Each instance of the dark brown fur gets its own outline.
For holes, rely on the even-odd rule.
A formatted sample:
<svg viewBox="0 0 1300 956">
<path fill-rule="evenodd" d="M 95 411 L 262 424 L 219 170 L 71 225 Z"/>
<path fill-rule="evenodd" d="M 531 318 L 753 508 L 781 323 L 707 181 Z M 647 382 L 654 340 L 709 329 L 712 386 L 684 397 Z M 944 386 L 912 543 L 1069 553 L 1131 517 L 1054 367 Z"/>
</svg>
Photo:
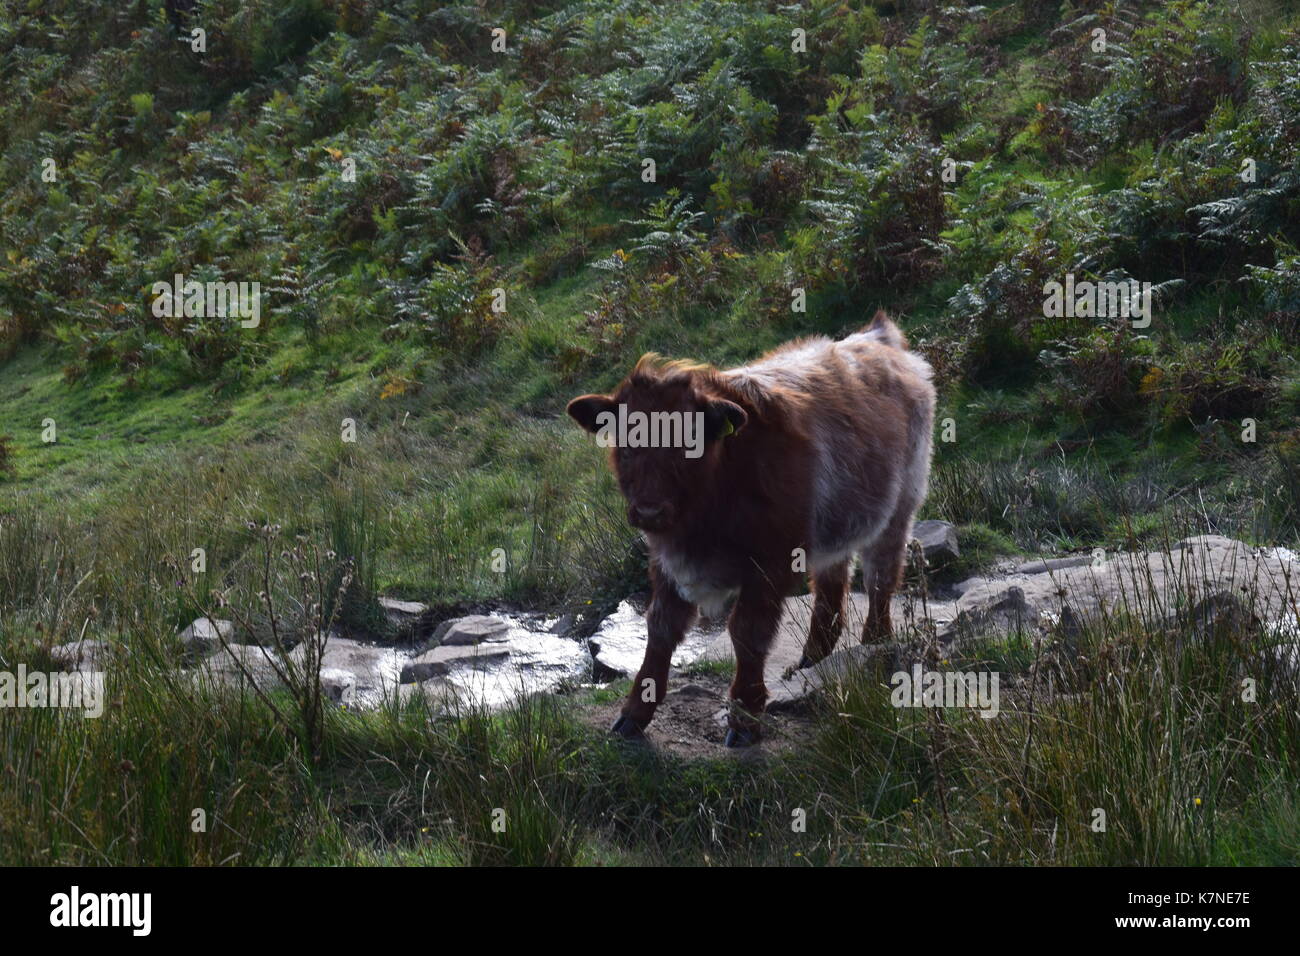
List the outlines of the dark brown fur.
<svg viewBox="0 0 1300 956">
<path fill-rule="evenodd" d="M 928 469 L 933 400 L 927 365 L 908 354 L 898 329 L 881 314 L 869 329 L 837 344 L 817 338 L 789 344 L 749 366 L 728 371 L 645 356 L 612 395 L 584 395 L 569 403 L 568 413 L 590 431 L 598 431 L 598 414 L 616 411 L 701 413 L 706 428 L 702 456 L 692 460 L 679 448 L 611 448 L 611 463 L 628 504 L 628 521 L 641 529 L 650 547 L 652 589 L 646 654 L 615 730 L 638 735 L 650 721 L 666 689 L 671 654 L 695 618 L 697 607 L 738 596 L 728 622 L 737 660 L 728 743 L 746 743 L 758 738 L 758 719 L 768 698 L 762 671 L 786 598 L 803 573 L 810 573 L 816 597 L 804 663 L 818 661 L 832 650 L 841 630 L 851 553 L 862 549 L 871 603 L 863 640 L 878 640 L 890 634 L 889 600 L 901 577 L 904 548 Z"/>
</svg>

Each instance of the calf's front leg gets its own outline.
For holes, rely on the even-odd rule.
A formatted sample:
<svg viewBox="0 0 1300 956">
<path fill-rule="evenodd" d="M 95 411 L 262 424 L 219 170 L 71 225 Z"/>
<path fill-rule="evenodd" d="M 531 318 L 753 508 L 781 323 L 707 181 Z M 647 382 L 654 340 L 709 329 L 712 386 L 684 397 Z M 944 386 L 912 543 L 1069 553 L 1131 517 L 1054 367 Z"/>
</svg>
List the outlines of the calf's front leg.
<svg viewBox="0 0 1300 956">
<path fill-rule="evenodd" d="M 611 728 L 612 732 L 627 738 L 639 737 L 650 722 L 666 691 L 672 652 L 680 643 L 695 618 L 697 607 L 682 598 L 673 582 L 658 578 L 652 582 L 653 594 L 647 613 L 648 640 L 644 658 L 619 716 Z"/>
<path fill-rule="evenodd" d="M 757 742 L 761 735 L 759 719 L 764 709 L 768 694 L 764 679 L 764 665 L 783 610 L 786 578 L 779 583 L 763 577 L 745 583 L 729 620 L 729 630 L 736 658 L 736 673 L 730 690 L 729 727 L 725 742 L 728 747 L 747 746 Z"/>
</svg>

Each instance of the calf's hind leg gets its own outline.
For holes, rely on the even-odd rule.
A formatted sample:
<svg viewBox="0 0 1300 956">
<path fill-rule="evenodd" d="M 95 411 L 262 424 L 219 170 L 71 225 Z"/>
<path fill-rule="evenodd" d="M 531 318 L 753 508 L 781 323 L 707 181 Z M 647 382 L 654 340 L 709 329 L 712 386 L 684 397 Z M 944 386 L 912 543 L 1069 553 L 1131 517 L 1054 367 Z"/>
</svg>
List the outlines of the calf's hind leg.
<svg viewBox="0 0 1300 956">
<path fill-rule="evenodd" d="M 846 560 L 816 574 L 813 581 L 814 591 L 814 600 L 808 637 L 800 659 L 794 669 L 802 669 L 820 661 L 832 652 L 843 629 L 845 600 L 849 577 L 849 562 Z"/>
<path fill-rule="evenodd" d="M 863 552 L 864 568 L 864 587 L 869 597 L 869 605 L 861 642 L 865 644 L 879 643 L 889 640 L 892 635 L 890 608 L 893 594 L 901 587 L 908 540 L 912 524 L 913 508 L 899 508 L 875 543 Z"/>
</svg>

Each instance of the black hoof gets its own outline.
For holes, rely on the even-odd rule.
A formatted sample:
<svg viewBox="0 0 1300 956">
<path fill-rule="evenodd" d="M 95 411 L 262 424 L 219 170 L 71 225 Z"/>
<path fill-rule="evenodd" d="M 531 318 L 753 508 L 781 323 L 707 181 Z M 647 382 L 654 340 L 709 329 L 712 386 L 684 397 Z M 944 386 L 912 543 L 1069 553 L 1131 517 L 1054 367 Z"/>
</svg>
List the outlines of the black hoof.
<svg viewBox="0 0 1300 956">
<path fill-rule="evenodd" d="M 728 730 L 725 740 L 725 747 L 732 748 L 748 747 L 757 743 L 759 739 L 759 735 L 756 731 L 748 730 L 739 730 L 732 728 Z"/>
<path fill-rule="evenodd" d="M 624 714 L 620 714 L 611 727 L 610 732 L 625 739 L 641 739 L 644 734 L 644 727 L 634 720 Z"/>
<path fill-rule="evenodd" d="M 790 680 L 796 672 L 812 666 L 817 662 L 810 660 L 806 654 L 802 654 L 798 662 L 787 667 L 782 674 L 782 680 Z"/>
</svg>

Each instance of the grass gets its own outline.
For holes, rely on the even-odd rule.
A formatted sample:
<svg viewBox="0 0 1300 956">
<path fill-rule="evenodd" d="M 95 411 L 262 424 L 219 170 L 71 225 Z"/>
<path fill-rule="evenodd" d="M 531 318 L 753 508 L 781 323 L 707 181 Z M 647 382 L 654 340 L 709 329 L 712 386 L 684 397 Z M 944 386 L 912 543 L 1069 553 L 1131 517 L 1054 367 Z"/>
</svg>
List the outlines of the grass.
<svg viewBox="0 0 1300 956">
<path fill-rule="evenodd" d="M 285 729 L 271 707 L 293 714 L 295 700 L 279 691 L 266 700 L 196 684 L 178 669 L 170 636 L 217 583 L 237 603 L 259 588 L 288 593 L 297 582 L 277 572 L 270 587 L 254 559 L 261 534 L 222 526 L 223 498 L 237 496 L 257 461 L 205 462 L 147 485 L 88 541 L 75 521 L 23 509 L 0 518 L 0 665 L 40 662 L 49 646 L 86 636 L 128 651 L 109 671 L 106 714 L 98 720 L 50 709 L 0 708 L 0 841 L 10 862 L 50 864 L 710 864 L 714 865 L 907 864 L 1124 865 L 1295 862 L 1300 845 L 1297 831 L 1294 684 L 1255 663 L 1270 638 L 1248 630 L 1201 642 L 1175 640 L 1163 623 L 1170 609 L 1138 604 L 1139 613 L 1103 618 L 1072 640 L 1073 656 L 1053 651 L 1053 691 L 1038 686 L 1045 646 L 1026 634 L 968 650 L 952 668 L 991 667 L 1003 674 L 1002 714 L 989 721 L 967 710 L 896 710 L 882 675 L 859 671 L 815 711 L 808 745 L 745 762 L 724 754 L 690 762 L 609 740 L 582 718 L 588 702 L 616 696 L 619 686 L 592 695 L 534 696 L 498 713 L 469 707 L 449 716 L 430 713 L 419 699 L 364 714 L 325 708 L 317 747 Z M 317 521 L 293 510 L 283 533 L 337 548 L 344 539 L 379 569 L 384 516 L 353 461 L 329 479 L 336 491 Z M 184 559 L 198 529 L 208 529 L 210 586 L 195 580 Z M 318 491 L 281 468 L 277 503 Z M 253 512 L 273 513 L 264 485 L 254 484 Z M 1257 700 L 1241 700 L 1242 674 L 1258 678 Z M 978 537 L 991 549 L 1007 539 L 985 528 Z M 1091 829 L 1097 808 L 1105 811 L 1106 831 Z M 798 810 L 806 811 L 807 830 L 791 829 Z"/>
<path fill-rule="evenodd" d="M 318 3 L 310 30 L 283 19 L 232 32 L 200 79 L 153 9 L 62 17 L 56 30 L 11 11 L 0 15 L 0 45 L 23 60 L 3 105 L 6 261 L 0 264 L 0 537 L 0 665 L 44 660 L 51 646 L 87 636 L 132 650 L 112 674 L 110 712 L 95 722 L 48 711 L 0 710 L 0 856 L 18 863 L 270 864 L 1223 863 L 1296 861 L 1295 714 L 1275 692 L 1245 710 L 1223 682 L 1235 664 L 1212 647 L 1177 653 L 1146 640 L 1149 620 L 1107 621 L 1082 650 L 1123 659 L 1107 679 L 1079 674 L 1072 692 L 1008 706 L 1004 719 L 894 711 L 873 675 L 862 675 L 819 713 L 812 745 L 753 765 L 722 758 L 687 763 L 617 746 L 588 730 L 579 709 L 621 688 L 435 720 L 418 706 L 361 714 L 326 711 L 318 745 L 294 740 L 267 701 L 196 689 L 175 671 L 171 636 L 225 590 L 248 598 L 262 585 L 255 523 L 355 561 L 342 623 L 365 634 L 382 629 L 374 598 L 385 593 L 454 608 L 504 603 L 598 615 L 646 584 L 645 556 L 599 453 L 562 415 L 569 396 L 612 386 L 643 350 L 735 365 L 800 334 L 843 335 L 885 305 L 935 365 L 955 440 L 939 440 L 925 516 L 956 522 L 963 556 L 935 573 L 950 584 L 1005 556 L 1154 547 L 1203 531 L 1300 549 L 1300 470 L 1293 419 L 1300 396 L 1292 312 L 1265 312 L 1220 239 L 1202 243 L 1190 218 L 1143 216 L 1136 229 L 1110 206 L 1149 180 L 1151 205 L 1167 210 L 1239 194 L 1233 149 L 1285 169 L 1293 113 L 1254 89 L 1209 117 L 1226 135 L 1134 129 L 1124 109 L 1096 106 L 1119 145 L 1087 169 L 1063 150 L 1077 131 L 1051 127 L 1078 45 L 1039 4 L 997 3 L 986 28 L 957 7 L 933 12 L 923 46 L 989 81 L 944 134 L 929 127 L 945 76 L 922 76 L 904 41 L 918 26 L 911 16 L 817 2 L 745 18 L 735 5 L 634 6 L 616 18 L 597 0 L 536 26 L 530 4 L 510 4 L 512 56 L 488 61 L 467 39 L 489 14 L 404 0 L 377 19 L 359 8 L 347 27 Z M 1144 338 L 1106 352 L 1095 328 L 1050 331 L 1024 318 L 1041 276 L 1078 261 L 1188 282 Z M 229 358 L 209 361 L 197 335 L 153 323 L 136 286 L 196 270 L 278 284 L 257 334 L 213 333 Z M 691 208 L 705 212 L 695 254 L 675 263 L 637 254 L 624 274 L 594 267 L 654 236 L 634 222 L 675 182 L 639 183 L 639 158 L 648 152 L 696 186 Z M 890 240 L 931 180 L 915 174 L 917 143 L 971 164 L 941 198 L 942 222 L 915 263 Z M 1257 57 L 1286 70 L 1295 14 L 1260 0 L 1233 67 L 1263 89 Z M 790 23 L 824 19 L 769 131 L 760 119 Z M 1273 178 L 1280 199 L 1248 258 L 1267 264 L 1295 243 L 1290 191 Z M 973 652 L 1024 682 L 1041 649 L 1021 634 Z M 459 285 L 507 290 L 509 311 L 492 314 L 471 293 L 461 335 L 442 310 Z M 1258 447 L 1237 441 L 1236 385 L 1257 379 Z M 1105 393 L 1074 348 L 1082 341 L 1123 366 Z M 859 196 L 857 170 L 893 165 L 879 204 Z M 807 211 L 828 196 L 849 209 L 847 236 Z M 342 186 L 327 148 L 361 157 L 359 189 Z M 1127 45 L 1128 22 L 1174 23 L 1155 3 L 1111 22 Z M 975 316 L 951 304 L 973 283 L 993 306 Z M 57 190 L 30 173 L 47 151 L 59 158 Z M 1139 71 L 1106 73 L 1105 88 L 1139 94 Z M 885 77 L 862 53 L 879 40 L 894 60 Z M 807 285 L 808 312 L 790 312 L 790 288 Z M 430 293 L 422 284 L 444 266 L 457 280 Z M 141 89 L 157 90 L 150 110 L 130 105 Z M 1201 51 L 1196 24 L 1173 37 Z M 699 663 L 692 672 L 725 675 L 729 663 Z M 807 833 L 789 828 L 796 808 L 808 810 Z M 1096 808 L 1108 812 L 1104 834 L 1089 829 Z M 1140 390 L 1156 371 L 1178 384 Z M 866 263 L 854 242 L 885 251 Z"/>
<path fill-rule="evenodd" d="M 533 698 L 504 712 L 435 720 L 417 707 L 362 715 L 327 711 L 317 758 L 287 735 L 263 701 L 196 689 L 175 671 L 165 638 L 198 614 L 193 594 L 256 585 L 256 562 L 244 522 L 272 523 L 358 560 L 358 602 L 346 615 L 363 628 L 378 592 L 439 602 L 507 601 L 600 610 L 643 585 L 644 563 L 598 453 L 564 422 L 525 411 L 566 391 L 547 371 L 526 377 L 526 339 L 513 360 L 487 371 L 481 408 L 431 366 L 411 376 L 416 389 L 381 401 L 374 396 L 390 376 L 361 371 L 318 394 L 296 386 L 233 402 L 223 423 L 196 425 L 206 390 L 122 399 L 108 383 L 63 386 L 40 350 L 21 353 L 5 370 L 17 422 L 45 415 L 82 423 L 50 451 L 18 443 L 19 473 L 0 518 L 0 663 L 40 660 L 41 649 L 86 635 L 131 648 L 128 664 L 113 673 L 108 714 L 99 721 L 34 709 L 0 711 L 0 843 L 12 863 L 307 864 L 1178 864 L 1294 862 L 1298 854 L 1294 713 L 1276 693 L 1243 710 L 1222 680 L 1228 662 L 1206 649 L 1187 661 L 1150 646 L 1118 673 L 987 722 L 964 711 L 930 715 L 894 711 L 879 680 L 864 674 L 818 713 L 808 748 L 747 765 L 722 757 L 689 763 L 615 745 L 587 727 L 577 699 Z M 1161 543 L 1208 529 L 1250 537 L 1270 503 L 1249 474 L 1171 497 L 1167 489 L 1205 468 L 1162 447 L 1143 452 L 1104 437 L 1090 457 L 1054 455 L 1050 430 L 1024 432 L 1017 403 L 988 394 L 960 450 L 939 448 L 926 515 L 957 521 L 963 559 L 942 572 L 955 580 L 1005 554 Z M 1024 678 L 1035 648 L 1018 637 L 984 651 L 982 659 Z M 1143 643 L 1143 622 L 1129 620 L 1089 638 L 1096 648 Z M 194 547 L 205 547 L 209 570 L 197 580 L 185 570 Z M 119 425 L 97 446 L 85 437 L 100 416 Z M 355 414 L 359 441 L 342 443 L 338 423 Z M 795 810 L 807 810 L 807 832 L 790 830 Z M 1107 831 L 1090 829 L 1095 809 L 1106 810 Z M 205 811 L 207 833 L 192 829 L 194 810 Z M 508 555 L 504 573 L 492 568 L 496 548 Z"/>
<path fill-rule="evenodd" d="M 138 632 L 121 636 L 133 652 L 110 676 L 107 713 L 98 721 L 44 708 L 0 711 L 0 750 L 7 780 L 0 790 L 0 841 L 12 863 L 221 864 L 708 864 L 719 865 L 900 864 L 1133 865 L 1294 863 L 1300 856 L 1293 686 L 1262 679 L 1256 702 L 1242 702 L 1237 674 L 1259 649 L 1258 636 L 1188 645 L 1149 640 L 1149 622 L 1127 617 L 1103 621 L 1080 638 L 1080 660 L 1112 652 L 1107 672 L 1064 671 L 1069 693 L 1027 695 L 1032 659 L 1020 652 L 1002 655 L 1002 715 L 989 721 L 967 710 L 896 710 L 880 677 L 861 671 L 817 711 L 815 736 L 805 748 L 752 761 L 719 758 L 685 762 L 613 741 L 592 730 L 567 698 L 536 696 L 497 714 L 471 709 L 436 719 L 417 701 L 371 713 L 327 711 L 321 754 L 312 761 L 259 700 L 195 686 L 167 663 L 167 650 Z M 8 661 L 25 650 L 8 627 L 0 652 Z M 790 826 L 799 810 L 806 812 L 806 831 Z M 1105 831 L 1092 828 L 1099 809 L 1105 812 Z"/>
</svg>

